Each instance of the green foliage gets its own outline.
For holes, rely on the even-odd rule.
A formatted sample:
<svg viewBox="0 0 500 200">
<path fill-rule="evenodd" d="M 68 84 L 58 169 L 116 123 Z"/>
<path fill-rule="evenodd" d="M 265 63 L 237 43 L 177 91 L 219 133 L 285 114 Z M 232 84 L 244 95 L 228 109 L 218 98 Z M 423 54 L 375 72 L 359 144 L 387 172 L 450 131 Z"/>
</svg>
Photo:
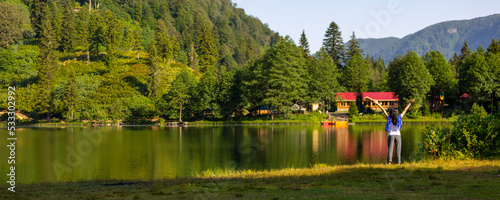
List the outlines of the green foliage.
<svg viewBox="0 0 500 200">
<path fill-rule="evenodd" d="M 485 107 L 480 106 L 475 103 L 472 106 L 472 108 L 470 112 L 472 113 L 470 114 L 478 115 L 480 117 L 486 117 L 488 115 L 485 109 L 483 108 Z"/>
<path fill-rule="evenodd" d="M 340 69 L 342 68 L 342 64 L 344 60 L 344 46 L 340 31 L 338 26 L 335 22 L 331 22 L 325 34 L 323 41 L 323 46 L 335 62 L 336 63 L 338 68 Z"/>
<path fill-rule="evenodd" d="M 309 46 L 305 33 L 304 29 L 301 35 L 300 41 L 300 45 L 299 45 L 302 50 L 304 58 L 308 59 L 309 60 L 310 55 L 310 51 Z"/>
<path fill-rule="evenodd" d="M 23 34 L 27 34 L 29 30 L 29 14 L 25 5 L 20 4 L 16 4 L 8 2 L 0 2 L 0 47 L 7 47 L 18 42 L 20 42 L 23 38 Z"/>
<path fill-rule="evenodd" d="M 422 157 L 443 158 L 453 158 L 462 159 L 495 157 L 500 155 L 500 141 L 499 137 L 500 129 L 500 123 L 499 119 L 492 116 L 487 116 L 472 115 L 468 116 L 462 116 L 454 123 L 452 128 L 438 128 L 434 126 L 428 127 L 424 134 L 424 141 L 420 150 L 420 154 Z"/>
<path fill-rule="evenodd" d="M 428 70 L 425 66 L 421 58 L 414 52 L 409 52 L 403 56 L 399 56 L 392 61 L 390 63 L 388 67 L 388 85 L 390 89 L 396 93 L 399 97 L 400 101 L 400 105 L 403 105 L 403 102 L 408 102 L 410 98 L 415 98 L 417 102 L 422 100 L 430 90 L 431 87 L 434 83 L 430 74 Z"/>
<path fill-rule="evenodd" d="M 353 118 L 357 116 L 358 116 L 359 112 L 358 108 L 355 102 L 351 103 L 348 113 L 349 117 L 349 118 Z"/>
<path fill-rule="evenodd" d="M 182 113 L 184 108 L 188 107 L 189 101 L 192 96 L 192 91 L 196 85 L 196 81 L 194 77 L 188 69 L 183 69 L 179 75 L 175 79 L 172 84 L 171 90 L 163 97 L 166 103 L 168 101 L 168 110 L 164 113 L 169 115 L 170 117 L 174 117 L 178 116 L 181 123 L 182 121 Z"/>
<path fill-rule="evenodd" d="M 304 96 L 306 93 L 306 83 L 304 79 L 306 75 L 305 62 L 301 49 L 294 44 L 290 37 L 286 37 L 286 38 L 267 50 L 262 59 L 256 62 L 256 74 L 259 74 L 256 80 L 261 80 L 266 86 L 259 89 L 264 91 L 265 96 L 262 100 L 262 105 L 267 105 L 277 108 L 280 112 L 284 113 L 285 118 L 294 101 L 304 101 Z"/>
<path fill-rule="evenodd" d="M 455 77 L 455 73 L 451 65 L 447 62 L 443 55 L 438 51 L 434 51 L 430 50 L 424 57 L 424 63 L 428 70 L 434 82 L 434 83 L 431 87 L 430 93 L 431 97 L 438 96 L 441 90 L 445 91 L 448 95 L 444 96 L 447 97 L 451 96 L 453 98 L 459 94 L 454 91 L 457 86 L 458 81 Z"/>
<path fill-rule="evenodd" d="M 353 58 L 356 54 L 358 55 L 362 55 L 363 53 L 362 49 L 360 47 L 359 41 L 357 40 L 355 35 L 354 32 L 353 33 L 350 40 L 348 41 L 347 48 L 346 57 L 347 55 L 347 60 L 349 60 Z"/>
<path fill-rule="evenodd" d="M 76 41 L 78 36 L 76 32 L 76 15 L 73 8 L 71 1 L 66 3 L 66 6 L 64 10 L 62 27 L 64 31 L 61 32 L 61 37 L 60 45 L 61 49 L 65 52 L 72 51 L 75 47 Z"/>
<path fill-rule="evenodd" d="M 202 67 L 201 70 L 203 72 L 207 71 L 211 68 L 217 63 L 218 57 L 218 53 L 216 49 L 214 38 L 212 34 L 212 32 L 208 25 L 204 25 L 200 31 L 199 44 L 198 48 L 199 58 L 199 62 Z"/>
<path fill-rule="evenodd" d="M 326 105 L 328 101 L 329 102 L 333 102 L 335 100 L 336 94 L 342 90 L 342 89 L 338 81 L 340 74 L 334 61 L 330 56 L 325 50 L 324 48 L 321 48 L 319 52 L 317 52 L 316 57 L 308 67 L 309 78 L 308 85 L 308 97 L 309 102 L 322 102 L 322 105 Z M 327 106 L 322 106 L 322 112 L 325 113 L 325 107 Z"/>
<path fill-rule="evenodd" d="M 355 54 L 348 60 L 344 70 L 342 79 L 344 84 L 348 91 L 353 92 L 361 93 L 362 92 L 367 92 L 372 76 L 370 72 L 370 68 L 367 61 L 360 55 Z"/>
</svg>

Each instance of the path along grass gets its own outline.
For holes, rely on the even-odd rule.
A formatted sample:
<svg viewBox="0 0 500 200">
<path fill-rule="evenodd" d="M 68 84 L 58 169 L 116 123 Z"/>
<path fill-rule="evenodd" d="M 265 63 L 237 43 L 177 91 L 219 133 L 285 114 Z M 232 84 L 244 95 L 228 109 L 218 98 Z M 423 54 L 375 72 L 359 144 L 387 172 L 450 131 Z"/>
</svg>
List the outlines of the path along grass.
<svg viewBox="0 0 500 200">
<path fill-rule="evenodd" d="M 338 166 L 316 165 L 310 168 L 298 169 L 286 169 L 263 171 L 248 171 L 218 170 L 206 171 L 198 177 L 152 181 L 100 181 L 69 183 L 55 183 L 19 185 L 15 194 L 8 192 L 4 187 L 0 192 L 0 199 L 306 199 L 444 199 L 500 199 L 500 160 L 447 161 L 442 160 L 407 163 L 401 165 L 367 164 L 344 165 Z"/>
</svg>

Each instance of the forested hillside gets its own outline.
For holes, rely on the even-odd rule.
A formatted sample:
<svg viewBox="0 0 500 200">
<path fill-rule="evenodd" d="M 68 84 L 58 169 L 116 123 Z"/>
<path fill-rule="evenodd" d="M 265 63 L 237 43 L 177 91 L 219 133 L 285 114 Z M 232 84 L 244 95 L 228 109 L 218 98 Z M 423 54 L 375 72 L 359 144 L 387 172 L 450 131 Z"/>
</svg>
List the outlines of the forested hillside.
<svg viewBox="0 0 500 200">
<path fill-rule="evenodd" d="M 494 106 L 500 97 L 499 80 L 500 41 L 491 36 L 471 34 L 484 26 L 470 27 L 471 31 L 462 31 L 462 27 L 442 31 L 455 36 L 439 42 L 451 45 L 458 35 L 467 33 L 480 41 L 491 41 L 483 48 L 471 49 L 465 41 L 450 62 L 434 45 L 422 52 L 404 51 L 392 59 L 385 60 L 363 48 L 353 32 L 347 45 L 343 43 L 339 26 L 333 21 L 326 29 L 322 49 L 311 56 L 305 30 L 297 44 L 288 36 L 282 37 L 226 0 L 115 1 L 27 0 L 0 1 L 0 102 L 1 121 L 7 119 L 8 101 L 15 101 L 15 110 L 31 117 L 35 122 L 112 121 L 124 120 L 130 123 L 142 123 L 154 120 L 229 120 L 255 117 L 258 109 L 265 107 L 271 120 L 277 114 L 284 118 L 302 117 L 292 114 L 317 103 L 321 104 L 321 112 L 334 111 L 338 92 L 392 91 L 399 95 L 400 105 L 415 97 L 423 110 L 411 109 L 409 115 L 417 117 L 430 111 L 429 105 L 442 90 L 446 92 L 445 102 L 459 106 L 448 114 L 468 112 L 461 106 L 459 96 L 464 93 L 471 95 L 472 102 L 491 105 L 490 112 L 494 112 Z M 376 44 L 382 53 L 402 41 L 390 38 Z M 491 31 L 498 26 L 491 24 Z M 362 108 L 362 102 L 358 101 L 358 107 Z"/>
<path fill-rule="evenodd" d="M 491 43 L 491 38 L 498 38 L 500 35 L 500 14 L 493 15 L 469 20 L 451 21 L 439 23 L 428 27 L 422 30 L 404 37 L 400 39 L 396 38 L 368 39 L 360 39 L 359 41 L 364 52 L 375 57 L 380 57 L 386 60 L 391 60 L 398 55 L 404 54 L 408 51 L 415 51 L 417 54 L 422 55 L 431 50 L 438 50 L 448 59 L 452 58 L 455 52 L 459 52 L 463 45 L 464 41 L 468 42 L 470 48 L 475 49 L 481 46 L 486 49 Z"/>
<path fill-rule="evenodd" d="M 219 72 L 238 70 L 244 66 L 248 60 L 254 59 L 266 49 L 279 41 L 280 37 L 258 19 L 254 17 L 246 15 L 243 9 L 236 8 L 230 0 L 168 0 L 164 1 L 142 0 L 105 0 L 83 1 L 61 0 L 9 0 L 0 4 L 1 35 L 0 42 L 0 83 L 2 90 L 2 102 L 6 101 L 6 86 L 16 86 L 17 110 L 29 114 L 36 119 L 49 119 L 54 118 L 71 120 L 76 119 L 104 120 L 106 119 L 153 118 L 159 115 L 158 106 L 169 106 L 163 101 L 179 71 L 187 70 L 199 80 L 204 71 L 213 70 Z M 3 103 L 0 110 L 7 109 Z"/>
</svg>

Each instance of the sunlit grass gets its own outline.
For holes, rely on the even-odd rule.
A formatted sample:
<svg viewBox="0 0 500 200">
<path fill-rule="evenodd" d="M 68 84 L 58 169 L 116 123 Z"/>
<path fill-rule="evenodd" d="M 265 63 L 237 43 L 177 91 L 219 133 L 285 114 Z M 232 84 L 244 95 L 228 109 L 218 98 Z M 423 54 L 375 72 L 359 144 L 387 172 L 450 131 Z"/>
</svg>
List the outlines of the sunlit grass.
<svg viewBox="0 0 500 200">
<path fill-rule="evenodd" d="M 344 165 L 332 166 L 324 164 L 318 164 L 305 168 L 293 168 L 262 170 L 238 170 L 231 168 L 211 169 L 200 173 L 196 177 L 150 181 L 98 181 L 67 183 L 55 183 L 18 185 L 16 193 L 11 193 L 6 190 L 0 190 L 0 199 L 305 199 L 453 199 L 499 199 L 500 177 L 500 160 L 431 160 L 405 163 L 401 165 L 395 165 L 360 163 L 352 165 Z"/>
</svg>

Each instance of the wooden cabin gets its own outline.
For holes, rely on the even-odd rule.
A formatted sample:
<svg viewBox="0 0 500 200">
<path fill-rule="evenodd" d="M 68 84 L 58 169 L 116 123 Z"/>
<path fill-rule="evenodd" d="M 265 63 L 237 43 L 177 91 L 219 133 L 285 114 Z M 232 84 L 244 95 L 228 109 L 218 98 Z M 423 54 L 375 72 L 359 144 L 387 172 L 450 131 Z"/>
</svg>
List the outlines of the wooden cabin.
<svg viewBox="0 0 500 200">
<path fill-rule="evenodd" d="M 372 102 L 363 98 L 368 97 L 378 101 L 384 109 L 386 109 L 394 107 L 398 107 L 398 102 L 399 100 L 397 95 L 393 92 L 362 92 L 363 103 L 366 108 L 370 107 L 372 109 L 376 111 L 380 111 L 380 109 Z M 349 92 L 344 93 L 340 93 L 336 96 L 338 97 L 336 101 L 337 103 L 337 111 L 348 111 L 350 107 L 351 103 L 355 103 L 356 99 L 357 93 Z"/>
</svg>

